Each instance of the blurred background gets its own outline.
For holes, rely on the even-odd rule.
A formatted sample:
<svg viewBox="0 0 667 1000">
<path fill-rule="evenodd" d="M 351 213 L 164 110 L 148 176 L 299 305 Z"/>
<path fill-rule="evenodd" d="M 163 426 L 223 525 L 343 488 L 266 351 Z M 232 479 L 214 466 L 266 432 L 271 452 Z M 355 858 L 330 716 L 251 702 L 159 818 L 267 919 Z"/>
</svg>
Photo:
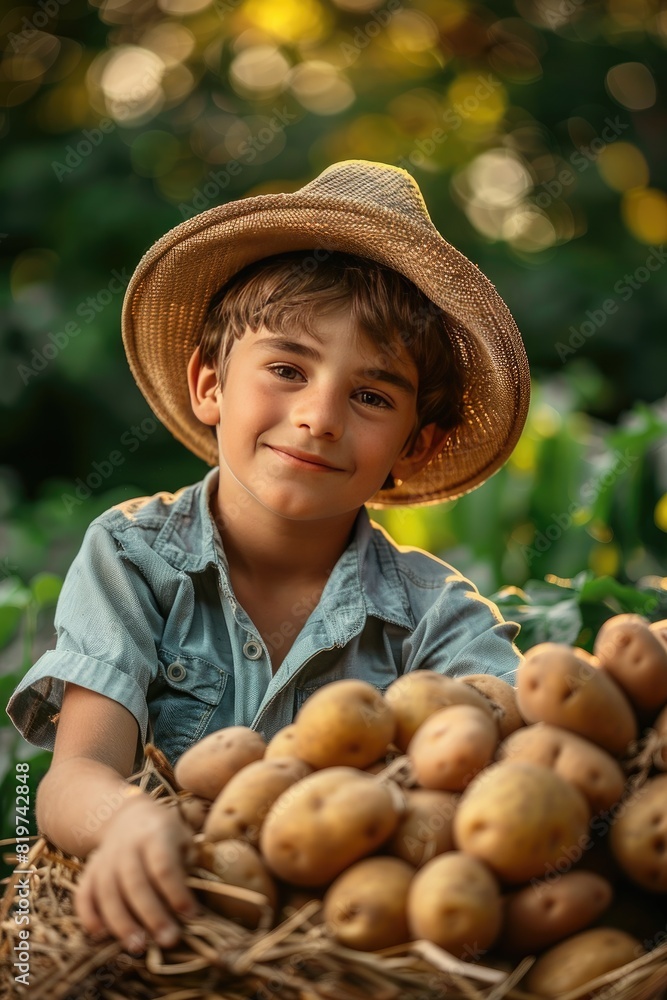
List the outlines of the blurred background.
<svg viewBox="0 0 667 1000">
<path fill-rule="evenodd" d="M 296 189 L 334 160 L 359 157 L 395 163 L 415 174 L 438 229 L 487 273 L 513 311 L 525 340 L 535 384 L 525 435 L 504 469 L 478 490 L 450 505 L 372 513 L 400 543 L 421 546 L 452 562 L 523 626 L 522 645 L 550 637 L 589 646 L 598 623 L 619 609 L 667 618 L 667 334 L 667 112 L 667 9 L 656 0 L 501 0 L 487 5 L 458 0 L 40 0 L 10 8 L 0 19 L 0 71 L 2 323 L 0 341 L 0 693 L 5 703 L 22 671 L 53 641 L 53 609 L 60 583 L 89 522 L 102 510 L 131 496 L 179 488 L 200 478 L 206 469 L 156 422 L 130 376 L 119 337 L 124 288 L 143 252 L 167 230 L 205 208 L 246 195 Z M 4 731 L 12 755 L 29 752 Z"/>
</svg>

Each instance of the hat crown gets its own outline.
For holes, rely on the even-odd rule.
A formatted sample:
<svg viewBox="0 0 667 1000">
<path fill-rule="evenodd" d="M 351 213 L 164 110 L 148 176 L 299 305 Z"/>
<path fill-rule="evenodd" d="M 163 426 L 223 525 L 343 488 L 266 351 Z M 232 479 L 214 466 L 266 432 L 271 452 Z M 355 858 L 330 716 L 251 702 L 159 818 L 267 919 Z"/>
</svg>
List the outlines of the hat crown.
<svg viewBox="0 0 667 1000">
<path fill-rule="evenodd" d="M 399 212 L 411 221 L 433 226 L 424 200 L 416 181 L 406 170 L 392 165 L 363 160 L 346 160 L 334 164 L 327 168 L 312 181 L 299 189 L 299 193 L 317 194 L 362 206 L 367 211 L 372 203 L 385 210 L 389 209 Z"/>
</svg>

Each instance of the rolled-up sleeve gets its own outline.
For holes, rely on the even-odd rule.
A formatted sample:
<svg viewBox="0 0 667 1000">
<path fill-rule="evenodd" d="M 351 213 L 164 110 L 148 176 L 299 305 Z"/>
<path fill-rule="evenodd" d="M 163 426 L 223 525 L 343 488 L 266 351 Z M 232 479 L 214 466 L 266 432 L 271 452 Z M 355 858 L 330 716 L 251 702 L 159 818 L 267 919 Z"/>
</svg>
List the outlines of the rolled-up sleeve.
<svg viewBox="0 0 667 1000">
<path fill-rule="evenodd" d="M 154 595 L 140 571 L 125 555 L 122 546 L 103 525 L 93 523 L 87 531 L 80 550 L 66 576 L 57 606 L 55 620 L 57 640 L 55 649 L 46 652 L 26 674 L 10 698 L 7 709 L 10 719 L 27 741 L 46 749 L 53 749 L 57 723 L 66 681 L 87 688 L 121 703 L 133 714 L 140 728 L 142 743 L 146 740 L 148 721 L 146 692 L 157 671 L 157 651 L 163 623 Z"/>
<path fill-rule="evenodd" d="M 501 677 L 509 683 L 514 683 L 516 671 L 523 657 L 513 642 L 521 628 L 518 624 L 504 620 L 495 604 L 480 595 L 472 583 L 461 576 L 452 576 L 447 581 L 437 599 L 419 621 L 413 633 L 405 639 L 403 650 L 405 672 L 415 669 L 429 669 L 455 677 L 472 674 L 487 673 Z"/>
</svg>

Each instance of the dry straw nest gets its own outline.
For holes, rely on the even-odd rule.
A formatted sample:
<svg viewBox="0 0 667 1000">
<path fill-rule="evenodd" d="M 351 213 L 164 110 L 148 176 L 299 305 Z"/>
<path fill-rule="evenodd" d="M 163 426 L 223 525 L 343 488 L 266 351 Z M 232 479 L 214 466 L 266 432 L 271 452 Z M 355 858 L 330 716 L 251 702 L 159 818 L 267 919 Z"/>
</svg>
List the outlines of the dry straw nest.
<svg viewBox="0 0 667 1000">
<path fill-rule="evenodd" d="M 351 950 L 336 944 L 317 920 L 319 903 L 311 902 L 273 929 L 250 931 L 205 908 L 204 915 L 185 922 L 182 940 L 176 947 L 164 952 L 153 942 L 142 957 L 131 956 L 117 940 L 95 945 L 83 932 L 74 911 L 73 894 L 83 861 L 65 855 L 39 836 L 22 864 L 9 879 L 0 906 L 0 999 L 28 998 L 34 1000 L 277 1000 L 443 1000 L 541 1000 L 519 984 L 533 960 L 527 959 L 511 972 L 460 961 L 429 942 L 418 941 L 373 954 Z M 667 943 L 619 969 L 562 996 L 559 1000 L 663 1000 L 667 986 Z M 27 987 L 16 983 L 14 966 L 20 928 L 15 916 L 17 883 L 28 875 L 30 882 L 30 981 Z M 144 769 L 131 779 L 167 806 L 175 797 L 172 770 L 159 752 L 148 746 Z M 187 881 L 192 888 L 211 888 L 214 875 L 192 868 Z M 262 904 L 259 895 L 219 883 L 217 890 Z M 655 748 L 646 746 L 637 761 L 647 761 Z M 392 766 L 392 779 L 401 781 L 400 766 Z M 647 768 L 639 767 L 637 779 L 641 781 Z"/>
</svg>

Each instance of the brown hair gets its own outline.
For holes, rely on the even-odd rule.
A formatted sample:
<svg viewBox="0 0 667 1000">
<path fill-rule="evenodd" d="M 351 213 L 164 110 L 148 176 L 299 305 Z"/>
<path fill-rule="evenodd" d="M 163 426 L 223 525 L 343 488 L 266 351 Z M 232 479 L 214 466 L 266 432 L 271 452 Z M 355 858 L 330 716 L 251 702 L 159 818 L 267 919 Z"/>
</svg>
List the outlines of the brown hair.
<svg viewBox="0 0 667 1000">
<path fill-rule="evenodd" d="M 418 370 L 417 421 L 411 445 L 422 427 L 434 421 L 441 429 L 450 429 L 461 421 L 463 408 L 464 368 L 450 333 L 447 315 L 408 279 L 393 269 L 367 258 L 348 253 L 318 250 L 289 252 L 258 260 L 234 275 L 211 299 L 200 343 L 202 362 L 218 369 L 220 384 L 224 385 L 232 343 L 243 336 L 247 327 L 256 332 L 263 324 L 274 333 L 284 333 L 296 323 L 306 332 L 313 333 L 312 325 L 314 316 L 344 303 L 349 304 L 351 317 L 385 355 L 396 358 L 397 339 L 409 350 Z"/>
</svg>

